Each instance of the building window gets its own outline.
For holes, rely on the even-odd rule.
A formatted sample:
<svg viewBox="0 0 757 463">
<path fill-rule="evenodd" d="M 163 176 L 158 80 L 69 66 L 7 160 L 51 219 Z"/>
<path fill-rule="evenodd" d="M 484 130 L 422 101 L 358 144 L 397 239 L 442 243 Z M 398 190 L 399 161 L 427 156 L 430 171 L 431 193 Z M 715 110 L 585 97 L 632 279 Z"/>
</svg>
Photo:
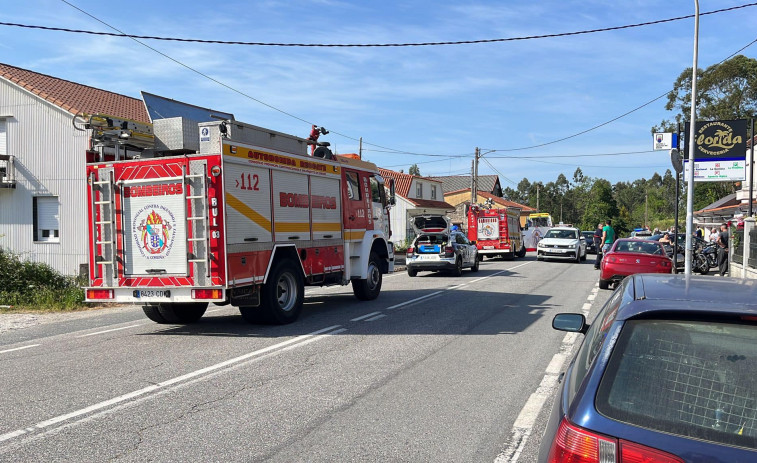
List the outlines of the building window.
<svg viewBox="0 0 757 463">
<path fill-rule="evenodd" d="M 436 185 L 432 185 L 431 188 L 431 198 L 432 200 L 436 200 L 437 198 L 437 187 Z"/>
<path fill-rule="evenodd" d="M 423 198 L 423 184 L 419 182 L 416 186 L 416 197 L 419 198 Z"/>
<path fill-rule="evenodd" d="M 38 196 L 40 197 L 33 197 L 34 241 L 41 242 L 59 242 L 59 202 L 57 196 Z"/>
</svg>

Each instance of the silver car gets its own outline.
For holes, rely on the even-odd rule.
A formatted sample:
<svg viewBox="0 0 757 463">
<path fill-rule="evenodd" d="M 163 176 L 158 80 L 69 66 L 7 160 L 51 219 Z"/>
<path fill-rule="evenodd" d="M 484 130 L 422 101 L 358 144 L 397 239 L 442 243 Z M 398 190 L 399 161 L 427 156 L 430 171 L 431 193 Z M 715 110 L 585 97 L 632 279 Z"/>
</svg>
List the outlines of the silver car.
<svg viewBox="0 0 757 463">
<path fill-rule="evenodd" d="M 448 271 L 457 276 L 461 276 L 463 268 L 469 268 L 474 272 L 478 271 L 480 262 L 475 241 L 471 241 L 461 232 L 451 230 L 449 219 L 443 216 L 435 215 L 425 215 L 412 218 L 412 225 L 417 235 L 412 244 L 407 250 L 406 257 L 407 274 L 411 277 L 415 277 L 418 271 Z"/>
<path fill-rule="evenodd" d="M 586 260 L 586 241 L 577 228 L 569 227 L 554 227 L 547 231 L 537 245 L 537 260 L 557 259 L 562 260 L 571 260 L 578 262 Z"/>
</svg>

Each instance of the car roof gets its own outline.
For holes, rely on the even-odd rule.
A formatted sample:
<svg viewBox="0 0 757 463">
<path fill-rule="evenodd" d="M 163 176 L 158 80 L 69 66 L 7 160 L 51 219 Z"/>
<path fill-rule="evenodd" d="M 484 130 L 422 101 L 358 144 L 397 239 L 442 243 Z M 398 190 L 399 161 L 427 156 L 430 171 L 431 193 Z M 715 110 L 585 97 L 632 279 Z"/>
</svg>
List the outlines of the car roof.
<svg viewBox="0 0 757 463">
<path fill-rule="evenodd" d="M 557 227 L 552 227 L 548 230 L 567 230 L 578 231 L 578 229 L 574 227 L 560 226 L 555 226 Z"/>
<path fill-rule="evenodd" d="M 619 309 L 617 320 L 626 320 L 631 318 L 652 316 L 656 313 L 679 315 L 736 316 L 740 315 L 757 316 L 757 280 L 749 279 L 717 278 L 692 275 L 688 277 L 682 274 L 635 274 L 629 284 L 633 284 L 634 297 L 632 302 L 622 305 Z"/>
</svg>

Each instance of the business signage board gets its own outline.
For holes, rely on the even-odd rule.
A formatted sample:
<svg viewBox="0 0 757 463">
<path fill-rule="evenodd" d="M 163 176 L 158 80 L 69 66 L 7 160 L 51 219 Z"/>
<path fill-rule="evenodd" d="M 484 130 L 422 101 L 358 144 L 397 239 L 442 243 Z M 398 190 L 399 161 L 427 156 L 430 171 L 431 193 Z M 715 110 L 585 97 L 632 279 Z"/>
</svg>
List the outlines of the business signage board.
<svg viewBox="0 0 757 463">
<path fill-rule="evenodd" d="M 695 141 L 694 157 L 695 161 L 707 161 L 746 160 L 747 120 L 729 120 L 727 121 L 699 121 L 695 123 L 694 143 Z M 684 155 L 688 160 L 689 141 L 684 142 Z M 691 125 L 687 122 L 685 126 L 685 133 L 688 138 Z"/>
<path fill-rule="evenodd" d="M 746 161 L 742 160 L 736 161 L 719 161 L 695 161 L 694 180 L 696 182 L 731 181 L 743 181 L 746 177 Z M 690 165 L 690 161 L 685 161 L 684 164 L 685 171 L 684 178 L 688 178 Z"/>
<path fill-rule="evenodd" d="M 653 136 L 653 150 L 668 150 L 678 148 L 678 134 L 674 133 L 655 133 Z"/>
</svg>

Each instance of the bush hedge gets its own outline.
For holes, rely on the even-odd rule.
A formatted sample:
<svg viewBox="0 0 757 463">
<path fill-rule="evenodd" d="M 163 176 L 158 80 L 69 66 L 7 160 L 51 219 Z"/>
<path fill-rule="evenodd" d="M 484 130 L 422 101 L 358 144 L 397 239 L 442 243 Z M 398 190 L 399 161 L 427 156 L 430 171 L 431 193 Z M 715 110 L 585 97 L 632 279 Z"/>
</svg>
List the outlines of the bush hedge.
<svg viewBox="0 0 757 463">
<path fill-rule="evenodd" d="M 0 248 L 0 306 L 11 306 L 15 309 L 58 310 L 67 310 L 84 307 L 84 292 L 79 281 L 75 278 L 62 275 L 46 264 L 22 260 L 20 256 Z"/>
</svg>

